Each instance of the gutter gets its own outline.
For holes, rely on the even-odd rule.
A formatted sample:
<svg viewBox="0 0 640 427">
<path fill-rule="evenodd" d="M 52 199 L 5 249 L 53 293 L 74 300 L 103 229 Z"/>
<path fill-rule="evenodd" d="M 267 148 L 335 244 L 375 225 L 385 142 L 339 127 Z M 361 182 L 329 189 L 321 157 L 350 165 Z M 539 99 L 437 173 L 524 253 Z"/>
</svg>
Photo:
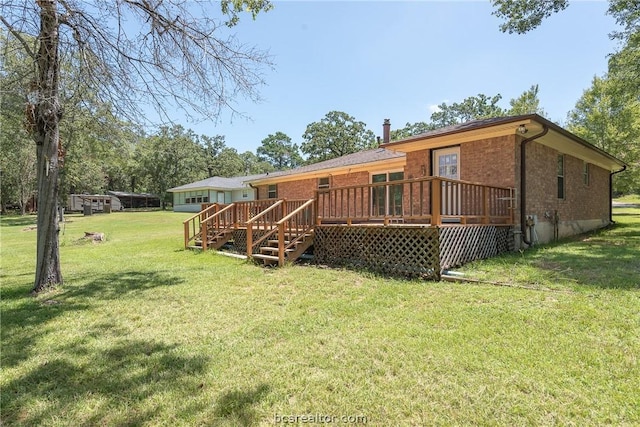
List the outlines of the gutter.
<svg viewBox="0 0 640 427">
<path fill-rule="evenodd" d="M 610 195 L 609 212 L 609 219 L 611 224 L 615 223 L 613 220 L 613 211 L 612 207 L 613 195 L 613 175 L 617 174 L 626 170 L 627 166 L 626 163 L 620 170 L 616 171 L 610 173 L 609 178 L 609 191 Z"/>
<path fill-rule="evenodd" d="M 526 158 L 526 144 L 547 134 L 550 128 L 545 124 L 543 124 L 543 129 L 540 133 L 525 139 L 521 143 L 520 152 L 521 156 L 520 169 L 520 221 L 522 241 L 528 246 L 532 246 L 531 241 L 527 240 L 526 231 Z"/>
</svg>

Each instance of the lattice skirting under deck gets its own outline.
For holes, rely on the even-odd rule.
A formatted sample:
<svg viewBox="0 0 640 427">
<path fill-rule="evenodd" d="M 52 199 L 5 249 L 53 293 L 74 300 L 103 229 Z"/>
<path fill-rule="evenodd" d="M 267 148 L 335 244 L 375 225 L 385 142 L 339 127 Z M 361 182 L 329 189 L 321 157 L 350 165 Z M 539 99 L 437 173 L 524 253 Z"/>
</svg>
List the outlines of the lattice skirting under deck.
<svg viewBox="0 0 640 427">
<path fill-rule="evenodd" d="M 439 258 L 438 228 L 430 227 L 395 227 L 373 226 L 323 226 L 316 227 L 314 242 L 314 257 L 316 263 L 334 266 L 347 266 L 366 269 L 386 274 L 437 279 L 440 273 Z"/>
<path fill-rule="evenodd" d="M 440 269 L 444 270 L 460 266 L 471 261 L 488 258 L 506 252 L 514 246 L 508 240 L 513 240 L 512 236 L 511 227 L 487 225 L 468 225 L 464 226 L 451 226 L 439 227 L 440 245 Z"/>
<path fill-rule="evenodd" d="M 513 249 L 513 237 L 511 227 L 490 225 L 466 225 L 437 227 L 367 226 L 323 225 L 316 227 L 314 243 L 314 255 L 316 263 L 329 265 L 362 268 L 386 274 L 434 279 L 439 279 L 442 271 L 474 260 L 488 258 Z"/>
</svg>

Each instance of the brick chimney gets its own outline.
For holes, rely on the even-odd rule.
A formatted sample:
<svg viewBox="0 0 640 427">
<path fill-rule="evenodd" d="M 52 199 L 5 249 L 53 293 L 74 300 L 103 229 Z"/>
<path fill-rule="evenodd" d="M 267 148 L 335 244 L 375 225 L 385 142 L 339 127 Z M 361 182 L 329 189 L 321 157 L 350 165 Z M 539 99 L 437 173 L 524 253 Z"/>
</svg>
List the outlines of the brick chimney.
<svg viewBox="0 0 640 427">
<path fill-rule="evenodd" d="M 384 119 L 383 128 L 383 143 L 387 143 L 390 142 L 390 129 L 391 125 L 390 123 L 390 119 Z"/>
</svg>

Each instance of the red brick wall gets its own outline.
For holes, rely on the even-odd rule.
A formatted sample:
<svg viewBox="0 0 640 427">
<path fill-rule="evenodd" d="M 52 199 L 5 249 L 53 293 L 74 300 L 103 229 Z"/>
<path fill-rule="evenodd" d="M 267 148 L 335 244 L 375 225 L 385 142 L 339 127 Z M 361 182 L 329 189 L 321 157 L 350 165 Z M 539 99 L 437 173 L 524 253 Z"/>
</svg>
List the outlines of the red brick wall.
<svg viewBox="0 0 640 427">
<path fill-rule="evenodd" d="M 429 214 L 430 208 L 430 185 L 427 181 L 421 184 L 412 184 L 412 189 L 407 186 L 404 187 L 403 200 L 404 210 L 407 215 L 417 216 Z M 404 170 L 405 179 L 410 179 L 421 178 L 427 176 L 431 176 L 431 156 L 432 151 L 428 149 L 406 153 L 406 164 Z"/>
<path fill-rule="evenodd" d="M 315 196 L 315 192 L 318 188 L 318 178 L 310 178 L 308 179 L 303 179 L 278 183 L 277 188 L 278 198 L 295 199 L 308 199 Z M 330 188 L 367 184 L 369 183 L 369 172 L 359 172 L 330 176 Z M 268 185 L 258 186 L 258 199 L 264 199 L 268 198 Z"/>
<path fill-rule="evenodd" d="M 569 155 L 564 155 L 565 176 L 564 180 L 565 190 L 565 199 L 557 199 L 557 158 L 560 153 L 556 150 L 535 142 L 528 143 L 527 152 L 526 210 L 525 214 L 538 216 L 539 221 L 550 221 L 544 217 L 545 212 L 553 215 L 554 209 L 558 211 L 560 221 L 592 220 L 594 219 L 607 220 L 609 216 L 609 174 L 606 170 L 591 164 L 589 184 L 585 185 L 583 181 L 583 161 Z"/>
<path fill-rule="evenodd" d="M 361 172 L 356 172 L 349 174 L 336 175 L 331 177 L 330 182 L 330 188 L 347 186 L 369 184 L 369 172 L 365 171 Z"/>
<path fill-rule="evenodd" d="M 405 179 L 413 179 L 431 175 L 431 150 L 429 149 L 406 153 L 406 164 L 404 169 L 405 173 Z"/>
<path fill-rule="evenodd" d="M 516 166 L 516 143 L 514 135 L 510 135 L 465 143 L 460 146 L 460 180 L 502 187 L 514 187 L 516 184 L 515 180 Z"/>
<path fill-rule="evenodd" d="M 475 182 L 489 185 L 507 187 L 512 187 L 516 185 L 515 179 L 516 169 L 516 136 L 506 136 L 486 139 L 464 143 L 460 145 L 460 180 Z M 427 149 L 408 153 L 406 157 L 405 175 L 408 179 L 431 175 L 432 150 Z"/>
</svg>

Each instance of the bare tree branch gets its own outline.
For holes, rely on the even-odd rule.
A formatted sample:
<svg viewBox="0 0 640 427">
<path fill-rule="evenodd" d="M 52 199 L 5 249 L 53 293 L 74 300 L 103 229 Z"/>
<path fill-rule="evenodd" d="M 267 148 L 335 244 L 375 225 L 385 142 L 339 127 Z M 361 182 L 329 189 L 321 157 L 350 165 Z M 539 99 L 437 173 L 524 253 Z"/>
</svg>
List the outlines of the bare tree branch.
<svg viewBox="0 0 640 427">
<path fill-rule="evenodd" d="M 268 53 L 240 44 L 222 20 L 214 20 L 215 2 L 202 1 L 96 0 L 90 4 L 74 0 L 59 0 L 58 5 L 60 28 L 61 57 L 71 60 L 80 72 L 74 72 L 74 79 L 80 79 L 83 86 L 95 88 L 100 99 L 113 105 L 120 115 L 136 121 L 144 120 L 150 122 L 144 115 L 145 108 L 152 106 L 163 121 L 171 121 L 172 110 L 181 109 L 188 117 L 215 120 L 224 109 L 235 115 L 243 115 L 236 107 L 236 99 L 244 98 L 254 101 L 261 100 L 258 90 L 263 83 L 262 69 L 272 67 Z M 23 0 L 6 1 L 15 11 L 21 8 L 37 8 L 31 1 Z M 266 4 L 262 0 L 254 5 Z M 25 29 L 13 29 L 19 33 Z M 219 5 L 217 15 L 221 17 Z"/>
<path fill-rule="evenodd" d="M 22 45 L 25 51 L 29 56 L 35 60 L 36 56 L 35 54 L 20 32 L 16 31 L 14 27 L 2 16 L 0 16 L 0 21 L 5 25 L 8 30 Z"/>
<path fill-rule="evenodd" d="M 37 154 L 38 194 L 38 234 L 35 293 L 62 282 L 58 245 L 59 226 L 55 215 L 58 191 L 59 161 L 61 150 L 59 131 L 63 108 L 60 99 L 81 103 L 87 95 L 115 108 L 119 116 L 138 123 L 151 122 L 144 114 L 145 107 L 152 105 L 164 121 L 171 121 L 171 111 L 178 108 L 190 115 L 216 120 L 223 108 L 239 114 L 233 104 L 239 96 L 259 100 L 258 88 L 263 84 L 261 69 L 271 65 L 268 55 L 254 48 L 241 45 L 227 29 L 235 25 L 239 14 L 246 6 L 253 15 L 270 7 L 268 0 L 218 0 L 220 19 L 209 18 L 215 14 L 211 2 L 200 0 L 96 0 L 90 2 L 76 0 L 4 0 L 2 4 L 2 22 L 34 62 L 34 91 L 38 96 L 29 107 Z M 27 41 L 30 37 L 36 42 L 32 50 Z M 225 15 L 230 19 L 223 23 Z"/>
</svg>

